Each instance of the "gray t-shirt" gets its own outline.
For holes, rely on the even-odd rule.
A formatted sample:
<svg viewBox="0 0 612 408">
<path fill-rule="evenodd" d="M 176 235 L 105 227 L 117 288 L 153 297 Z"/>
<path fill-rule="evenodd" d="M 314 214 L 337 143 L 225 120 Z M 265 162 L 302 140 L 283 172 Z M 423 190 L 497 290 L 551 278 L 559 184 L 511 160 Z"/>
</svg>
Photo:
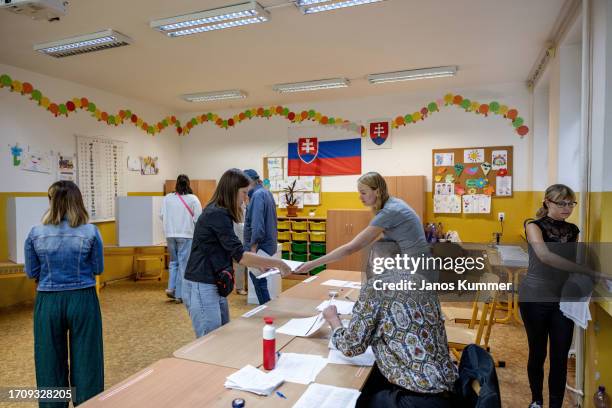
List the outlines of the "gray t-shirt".
<svg viewBox="0 0 612 408">
<path fill-rule="evenodd" d="M 422 249 L 427 247 L 423 226 L 420 219 L 412 208 L 401 199 L 394 197 L 390 197 L 382 208 L 375 216 L 369 225 L 384 229 L 384 239 L 397 242 L 402 252 L 404 253 Z"/>
</svg>

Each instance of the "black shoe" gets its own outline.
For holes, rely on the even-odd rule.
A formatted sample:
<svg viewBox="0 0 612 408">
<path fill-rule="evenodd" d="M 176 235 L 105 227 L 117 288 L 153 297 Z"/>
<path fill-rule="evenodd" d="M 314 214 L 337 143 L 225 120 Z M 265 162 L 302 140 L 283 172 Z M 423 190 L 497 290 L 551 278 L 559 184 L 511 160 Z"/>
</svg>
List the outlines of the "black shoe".
<svg viewBox="0 0 612 408">
<path fill-rule="evenodd" d="M 170 289 L 166 289 L 165 292 L 168 298 L 173 299 L 175 299 L 175 291 Z"/>
</svg>

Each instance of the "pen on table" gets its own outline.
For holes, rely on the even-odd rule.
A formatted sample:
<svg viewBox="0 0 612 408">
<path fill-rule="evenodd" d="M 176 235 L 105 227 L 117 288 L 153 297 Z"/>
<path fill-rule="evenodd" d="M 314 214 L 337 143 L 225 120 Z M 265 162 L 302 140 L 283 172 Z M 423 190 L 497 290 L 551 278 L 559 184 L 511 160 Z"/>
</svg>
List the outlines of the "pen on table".
<svg viewBox="0 0 612 408">
<path fill-rule="evenodd" d="M 287 397 L 282 393 L 280 391 L 276 391 L 276 395 L 284 399 L 287 399 Z"/>
</svg>

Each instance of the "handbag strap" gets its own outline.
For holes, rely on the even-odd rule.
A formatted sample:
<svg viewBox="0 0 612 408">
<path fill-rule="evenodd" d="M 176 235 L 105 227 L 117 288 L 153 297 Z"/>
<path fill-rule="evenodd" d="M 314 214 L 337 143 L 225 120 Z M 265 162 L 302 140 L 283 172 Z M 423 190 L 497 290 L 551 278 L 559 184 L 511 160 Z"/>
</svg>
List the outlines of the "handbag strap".
<svg viewBox="0 0 612 408">
<path fill-rule="evenodd" d="M 194 213 L 192 209 L 188 206 L 180 194 L 176 193 L 175 193 L 181 201 L 190 214 L 192 218 L 194 217 Z"/>
</svg>

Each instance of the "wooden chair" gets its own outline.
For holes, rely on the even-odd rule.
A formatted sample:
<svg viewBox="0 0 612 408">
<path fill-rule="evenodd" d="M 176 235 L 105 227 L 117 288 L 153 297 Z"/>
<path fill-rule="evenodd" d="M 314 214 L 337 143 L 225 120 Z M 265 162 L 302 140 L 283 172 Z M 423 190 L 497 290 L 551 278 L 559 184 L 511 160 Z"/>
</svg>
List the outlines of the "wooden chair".
<svg viewBox="0 0 612 408">
<path fill-rule="evenodd" d="M 156 279 L 161 282 L 162 275 L 165 267 L 165 254 L 161 253 L 159 254 L 135 254 L 133 257 L 133 271 L 135 274 L 134 281 L 142 280 L 152 280 Z M 139 266 L 141 262 L 145 262 L 148 261 L 159 261 L 159 272 L 153 275 L 144 275 Z"/>
<path fill-rule="evenodd" d="M 489 350 L 489 340 L 492 328 L 495 321 L 496 298 L 497 292 L 494 290 L 483 290 L 478 292 L 473 307 L 470 318 L 470 326 L 464 327 L 446 324 L 446 329 L 449 347 L 454 354 L 458 356 L 460 351 L 468 345 L 473 343 Z M 484 273 L 481 282 L 488 283 L 499 283 L 499 276 L 489 273 Z"/>
</svg>

